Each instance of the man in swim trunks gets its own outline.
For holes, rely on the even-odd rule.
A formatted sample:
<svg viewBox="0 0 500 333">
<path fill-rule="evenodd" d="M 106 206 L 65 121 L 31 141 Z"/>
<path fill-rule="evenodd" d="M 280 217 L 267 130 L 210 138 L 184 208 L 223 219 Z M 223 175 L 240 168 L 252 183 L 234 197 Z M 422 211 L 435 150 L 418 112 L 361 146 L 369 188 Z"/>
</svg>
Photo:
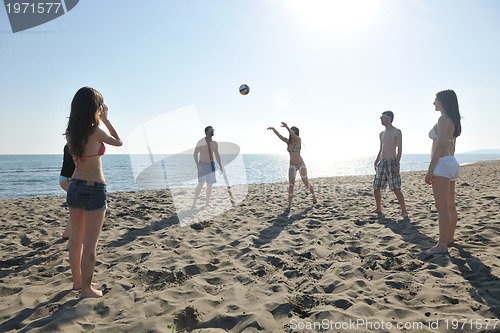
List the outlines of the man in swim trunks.
<svg viewBox="0 0 500 333">
<path fill-rule="evenodd" d="M 392 125 L 394 115 L 392 111 L 384 111 L 380 117 L 381 123 L 385 126 L 385 130 L 380 133 L 380 148 L 374 164 L 376 174 L 373 184 L 376 206 L 375 213 L 382 214 L 381 199 L 381 189 L 385 189 L 388 183 L 390 188 L 395 194 L 398 200 L 403 218 L 407 218 L 407 214 L 404 197 L 401 191 L 400 162 L 402 151 L 402 132 Z"/>
<path fill-rule="evenodd" d="M 205 137 L 199 140 L 197 144 L 193 155 L 198 171 L 198 184 L 195 191 L 192 207 L 190 208 L 194 209 L 199 195 L 205 182 L 207 183 L 205 206 L 208 208 L 212 189 L 212 184 L 216 183 L 214 155 L 219 167 L 219 171 L 221 175 L 223 172 L 223 168 L 218 150 L 218 146 L 216 142 L 212 140 L 214 133 L 212 126 L 205 127 Z"/>
</svg>

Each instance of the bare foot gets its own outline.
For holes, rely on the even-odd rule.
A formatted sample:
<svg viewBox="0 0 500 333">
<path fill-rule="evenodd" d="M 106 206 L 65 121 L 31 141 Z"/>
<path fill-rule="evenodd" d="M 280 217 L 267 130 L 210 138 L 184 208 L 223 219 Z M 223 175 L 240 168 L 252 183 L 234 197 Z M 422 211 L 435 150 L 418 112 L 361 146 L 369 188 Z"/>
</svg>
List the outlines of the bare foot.
<svg viewBox="0 0 500 333">
<path fill-rule="evenodd" d="M 98 298 L 102 297 L 103 294 L 102 291 L 95 289 L 91 287 L 87 290 L 82 290 L 82 291 L 80 295 L 80 299 L 91 298 Z"/>
<path fill-rule="evenodd" d="M 438 254 L 448 254 L 447 246 L 443 246 L 439 244 L 436 244 L 435 246 L 431 248 L 424 251 L 422 252 L 425 254 L 431 254 L 429 255 Z"/>
<path fill-rule="evenodd" d="M 371 213 L 382 214 L 382 211 L 375 209 L 371 211 Z"/>
<path fill-rule="evenodd" d="M 317 203 L 317 199 L 316 196 L 313 196 L 313 204 L 316 204 Z"/>
</svg>

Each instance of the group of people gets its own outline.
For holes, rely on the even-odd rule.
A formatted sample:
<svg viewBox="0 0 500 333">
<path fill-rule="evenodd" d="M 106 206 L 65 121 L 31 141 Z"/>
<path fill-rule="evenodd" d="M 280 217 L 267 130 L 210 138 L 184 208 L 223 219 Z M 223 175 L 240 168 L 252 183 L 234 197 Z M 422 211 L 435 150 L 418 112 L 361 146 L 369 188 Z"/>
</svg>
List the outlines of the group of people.
<svg viewBox="0 0 500 333">
<path fill-rule="evenodd" d="M 454 156 L 456 139 L 461 133 L 461 118 L 456 93 L 452 90 L 444 90 L 437 93 L 434 102 L 435 111 L 439 111 L 441 114 L 437 122 L 429 132 L 429 137 L 432 141 L 431 160 L 424 180 L 426 184 L 431 185 L 438 215 L 439 239 L 433 247 L 423 252 L 427 254 L 448 253 L 448 246 L 454 242 L 454 235 L 458 218 L 455 203 L 455 183 L 459 175 L 460 167 Z M 398 200 L 403 218 L 408 218 L 404 197 L 401 191 L 400 160 L 402 153 L 402 132 L 392 125 L 394 114 L 390 111 L 384 111 L 380 118 L 385 130 L 380 133 L 380 148 L 374 164 L 376 174 L 373 184 L 376 207 L 373 213 L 382 214 L 381 203 L 381 190 L 387 186 L 394 192 Z"/>
<path fill-rule="evenodd" d="M 96 247 L 105 216 L 106 206 L 106 184 L 100 157 L 105 154 L 105 144 L 121 147 L 122 141 L 108 118 L 108 109 L 101 94 L 93 88 L 83 87 L 77 91 L 72 101 L 70 114 L 65 135 L 67 143 L 64 149 L 64 157 L 60 180 L 61 187 L 67 191 L 67 205 L 69 209 L 69 219 L 62 238 L 68 238 L 69 261 L 73 279 L 73 290 L 81 290 L 81 298 L 96 298 L 102 296 L 102 291 L 95 288 L 92 282 L 96 259 Z M 454 156 L 455 142 L 461 131 L 460 116 L 456 94 L 451 89 L 437 92 L 434 103 L 436 111 L 440 111 L 441 115 L 429 134 L 433 141 L 431 159 L 425 181 L 432 186 L 439 222 L 439 239 L 435 246 L 423 252 L 430 254 L 446 253 L 449 244 L 454 241 L 454 233 L 457 221 L 457 214 L 455 206 L 455 181 L 458 177 L 459 166 Z M 400 162 L 402 151 L 402 132 L 393 126 L 394 114 L 390 111 L 384 111 L 380 118 L 385 130 L 380 133 L 380 148 L 374 164 L 376 173 L 373 184 L 376 207 L 374 212 L 382 215 L 381 200 L 381 190 L 387 186 L 396 194 L 404 219 L 408 216 L 403 195 L 401 191 Z M 198 184 L 195 190 L 192 208 L 196 207 L 197 200 L 205 183 L 207 184 L 205 200 L 205 206 L 209 205 L 212 187 L 216 181 L 214 158 L 219 166 L 220 174 L 224 172 L 217 145 L 213 138 L 215 130 L 211 125 L 205 128 L 205 137 L 198 142 L 193 155 L 198 171 Z M 290 127 L 283 121 L 280 125 L 288 131 L 288 138 L 282 135 L 273 127 L 268 127 L 286 144 L 290 159 L 289 172 L 288 203 L 287 210 L 291 209 L 294 193 L 295 182 L 297 171 L 311 195 L 313 204 L 317 204 L 317 198 L 307 176 L 307 168 L 301 154 L 301 140 L 298 127 Z M 106 126 L 107 132 L 99 126 L 101 122 Z"/>
</svg>

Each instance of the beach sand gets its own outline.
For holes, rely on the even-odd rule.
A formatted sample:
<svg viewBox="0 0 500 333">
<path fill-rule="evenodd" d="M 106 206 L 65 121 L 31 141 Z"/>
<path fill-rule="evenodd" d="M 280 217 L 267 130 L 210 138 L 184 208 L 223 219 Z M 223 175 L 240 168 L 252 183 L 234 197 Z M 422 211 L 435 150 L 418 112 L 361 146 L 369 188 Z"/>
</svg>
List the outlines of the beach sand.
<svg viewBox="0 0 500 333">
<path fill-rule="evenodd" d="M 399 208 L 395 195 L 389 191 L 383 191 L 384 219 L 373 214 L 372 176 L 356 176 L 312 179 L 320 203 L 314 206 L 302 183 L 297 183 L 294 209 L 285 213 L 287 184 L 248 185 L 248 196 L 234 207 L 218 212 L 215 193 L 212 218 L 187 226 L 181 225 L 169 191 L 144 191 L 109 194 L 107 216 L 99 242 L 94 281 L 105 294 L 102 298 L 80 300 L 78 293 L 71 291 L 71 279 L 65 242 L 60 237 L 68 215 L 64 196 L 5 200 L 0 200 L 0 332 L 174 332 L 178 331 L 215 332 L 500 332 L 500 323 L 494 321 L 500 317 L 500 161 L 490 161 L 464 166 L 457 184 L 457 205 L 459 216 L 455 245 L 450 248 L 450 255 L 426 256 L 420 253 L 434 244 L 438 234 L 437 216 L 430 187 L 423 183 L 425 172 L 402 173 L 403 189 L 410 217 L 404 221 L 398 216 Z M 451 327 L 458 324 L 461 330 Z"/>
</svg>

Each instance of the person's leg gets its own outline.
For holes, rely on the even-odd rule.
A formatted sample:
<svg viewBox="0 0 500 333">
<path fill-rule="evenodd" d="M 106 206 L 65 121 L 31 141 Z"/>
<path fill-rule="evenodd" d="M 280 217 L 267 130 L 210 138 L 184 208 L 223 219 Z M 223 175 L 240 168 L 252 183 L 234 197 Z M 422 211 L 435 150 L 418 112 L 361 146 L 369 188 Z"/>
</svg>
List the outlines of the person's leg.
<svg viewBox="0 0 500 333">
<path fill-rule="evenodd" d="M 92 288 L 92 277 L 93 277 L 96 260 L 96 249 L 98 240 L 104 220 L 106 209 L 99 209 L 101 210 L 87 211 L 85 213 L 85 230 L 83 240 L 83 249 L 81 261 L 81 269 L 82 283 L 81 298 L 96 298 L 102 296 L 102 291 Z"/>
<path fill-rule="evenodd" d="M 63 232 L 62 237 L 64 239 L 69 239 L 70 233 L 71 233 L 70 228 L 71 228 L 69 216 L 68 215 L 68 220 L 67 220 L 65 228 Z M 67 192 L 69 187 L 69 185 L 70 183 L 68 179 L 64 179 L 64 180 L 60 182 L 60 185 L 63 190 Z"/>
<path fill-rule="evenodd" d="M 379 189 L 374 189 L 374 195 L 376 206 L 375 213 L 382 213 L 381 202 L 381 190 Z"/>
<path fill-rule="evenodd" d="M 448 207 L 450 218 L 450 230 L 448 236 L 447 242 L 450 244 L 454 242 L 454 235 L 458 219 L 458 217 L 455 202 L 455 181 L 450 181 L 450 187 L 449 198 Z"/>
<path fill-rule="evenodd" d="M 73 279 L 73 285 L 72 289 L 77 290 L 81 289 L 82 285 L 81 274 L 81 270 L 82 248 L 84 231 L 85 221 L 85 211 L 80 208 L 69 208 L 69 216 L 70 224 L 72 225 L 71 232 L 69 236 L 68 251 L 69 249 L 69 262 L 72 275 Z"/>
<path fill-rule="evenodd" d="M 407 212 L 405 204 L 404 196 L 400 189 L 394 189 L 393 191 L 395 194 L 398 200 L 400 207 L 402 216 L 405 217 L 408 215 Z"/>
<path fill-rule="evenodd" d="M 69 239 L 71 232 L 71 227 L 70 218 L 68 217 L 65 228 L 62 234 L 62 238 L 65 239 Z"/>
<path fill-rule="evenodd" d="M 437 244 L 433 247 L 424 252 L 428 254 L 443 253 L 447 252 L 448 244 L 448 238 L 450 233 L 450 229 L 451 221 L 450 221 L 449 204 L 450 181 L 447 177 L 436 176 L 432 185 L 435 204 L 438 213 L 439 235 Z"/>
<path fill-rule="evenodd" d="M 394 170 L 395 164 L 395 160 L 391 160 L 391 165 L 389 168 L 388 181 L 390 190 L 392 190 L 395 194 L 397 198 L 399 204 L 400 206 L 401 214 L 405 219 L 408 215 L 407 212 L 403 193 L 401 191 L 401 177 L 399 173 L 395 173 Z"/>
<path fill-rule="evenodd" d="M 295 182 L 296 172 L 297 171 L 295 167 L 296 166 L 291 165 L 289 168 L 289 179 L 288 198 L 288 207 L 290 210 L 292 203 Z"/>
<path fill-rule="evenodd" d="M 206 194 L 206 198 L 205 207 L 208 207 L 209 205 L 210 200 L 211 196 L 212 188 L 212 183 L 208 182 L 207 183 Z"/>
<path fill-rule="evenodd" d="M 195 208 L 196 202 L 201 192 L 202 188 L 204 184 L 205 183 L 201 180 L 199 180 L 197 187 L 195 189 L 194 197 L 192 207 L 190 208 Z"/>
<path fill-rule="evenodd" d="M 386 182 L 385 178 L 384 167 L 382 163 L 379 163 L 376 169 L 376 172 L 373 183 L 374 193 L 374 197 L 376 205 L 376 207 L 374 211 L 373 212 L 378 214 L 382 214 L 381 199 L 381 189 L 385 187 Z"/>
<path fill-rule="evenodd" d="M 313 204 L 315 204 L 317 203 L 317 199 L 314 192 L 313 187 L 309 182 L 308 180 L 307 173 L 307 167 L 304 165 L 299 168 L 299 173 L 304 184 L 311 194 L 312 194 Z"/>
</svg>

